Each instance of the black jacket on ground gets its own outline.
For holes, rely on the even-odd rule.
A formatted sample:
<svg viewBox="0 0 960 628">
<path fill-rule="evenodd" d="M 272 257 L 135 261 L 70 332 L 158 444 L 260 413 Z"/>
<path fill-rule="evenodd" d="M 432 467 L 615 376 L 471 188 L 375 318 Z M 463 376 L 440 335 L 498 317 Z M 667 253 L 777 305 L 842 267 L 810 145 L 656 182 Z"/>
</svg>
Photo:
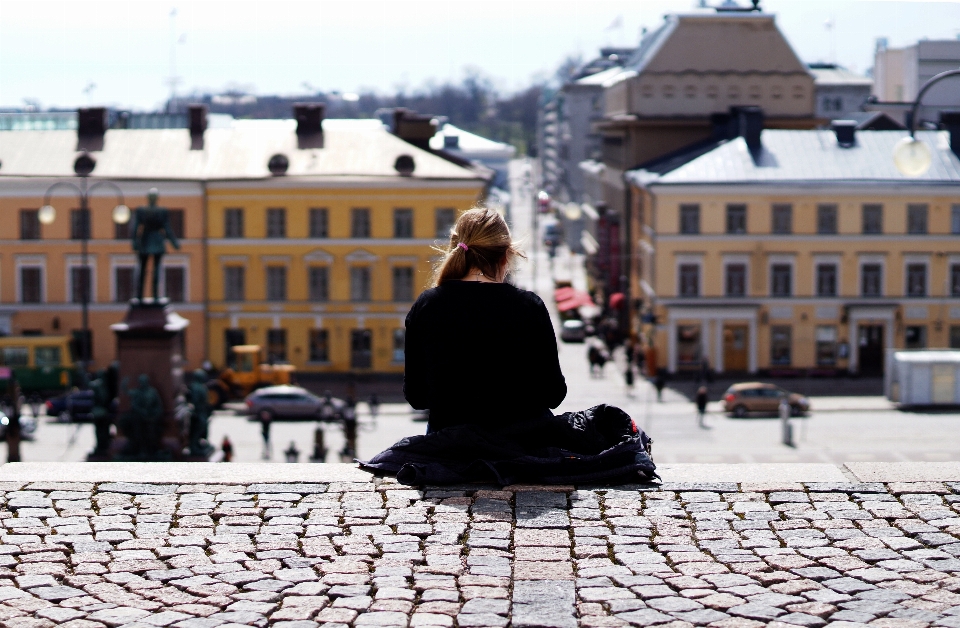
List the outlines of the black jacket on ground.
<svg viewBox="0 0 960 628">
<path fill-rule="evenodd" d="M 430 410 L 430 430 L 465 424 L 505 425 L 547 415 L 563 401 L 567 388 L 559 365 L 556 339 L 549 314 L 542 300 L 535 294 L 504 283 L 450 281 L 422 293 L 406 317 L 404 395 L 413 408 Z"/>
<path fill-rule="evenodd" d="M 427 484 L 457 484 L 467 482 L 490 482 L 502 485 L 518 483 L 561 484 L 580 483 L 630 483 L 645 482 L 658 477 L 648 451 L 651 441 L 626 413 L 613 406 L 600 405 L 583 411 L 556 416 L 548 415 L 507 425 L 494 423 L 452 426 L 433 433 L 405 438 L 360 465 L 366 469 L 395 475 L 400 483 L 416 486 Z"/>
</svg>

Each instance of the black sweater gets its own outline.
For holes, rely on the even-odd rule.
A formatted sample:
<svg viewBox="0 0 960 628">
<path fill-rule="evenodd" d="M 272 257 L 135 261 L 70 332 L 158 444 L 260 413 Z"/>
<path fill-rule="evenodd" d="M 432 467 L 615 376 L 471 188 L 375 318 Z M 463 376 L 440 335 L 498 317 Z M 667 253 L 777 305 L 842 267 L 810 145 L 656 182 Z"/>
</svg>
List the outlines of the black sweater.
<svg viewBox="0 0 960 628">
<path fill-rule="evenodd" d="M 477 423 L 502 424 L 540 417 L 560 404 L 566 395 L 566 384 L 559 365 L 556 338 L 546 307 L 537 295 L 508 284 L 450 281 L 422 293 L 406 317 L 404 395 L 413 408 L 430 410 L 430 426 L 434 430 L 453 425 Z"/>
</svg>

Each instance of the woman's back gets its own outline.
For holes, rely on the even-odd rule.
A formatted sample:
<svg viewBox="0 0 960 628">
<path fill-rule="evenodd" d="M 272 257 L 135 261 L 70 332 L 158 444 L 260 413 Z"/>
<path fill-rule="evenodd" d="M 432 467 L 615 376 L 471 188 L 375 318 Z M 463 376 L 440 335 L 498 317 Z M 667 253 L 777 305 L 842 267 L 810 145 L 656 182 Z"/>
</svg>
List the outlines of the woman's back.
<svg viewBox="0 0 960 628">
<path fill-rule="evenodd" d="M 433 430 L 456 424 L 511 422 L 539 416 L 550 408 L 556 408 L 566 395 L 566 385 L 558 362 L 556 337 L 546 308 L 538 296 L 505 283 L 448 281 L 421 294 L 406 318 L 406 359 L 404 390 L 406 398 L 414 408 L 430 410 L 430 425 Z"/>
</svg>

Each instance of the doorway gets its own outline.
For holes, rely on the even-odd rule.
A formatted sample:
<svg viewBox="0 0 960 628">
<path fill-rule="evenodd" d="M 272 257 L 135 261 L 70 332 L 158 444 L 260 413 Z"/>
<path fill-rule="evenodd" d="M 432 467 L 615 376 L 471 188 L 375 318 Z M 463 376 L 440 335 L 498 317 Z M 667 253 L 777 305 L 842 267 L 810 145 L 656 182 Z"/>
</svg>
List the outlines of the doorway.
<svg viewBox="0 0 960 628">
<path fill-rule="evenodd" d="M 746 371 L 748 367 L 748 326 L 744 325 L 725 325 L 723 329 L 724 346 L 723 361 L 723 370 L 726 372 L 739 372 Z"/>
<path fill-rule="evenodd" d="M 861 324 L 859 328 L 858 341 L 858 369 L 860 374 L 866 376 L 882 376 L 884 372 L 884 326 L 875 324 Z"/>
</svg>

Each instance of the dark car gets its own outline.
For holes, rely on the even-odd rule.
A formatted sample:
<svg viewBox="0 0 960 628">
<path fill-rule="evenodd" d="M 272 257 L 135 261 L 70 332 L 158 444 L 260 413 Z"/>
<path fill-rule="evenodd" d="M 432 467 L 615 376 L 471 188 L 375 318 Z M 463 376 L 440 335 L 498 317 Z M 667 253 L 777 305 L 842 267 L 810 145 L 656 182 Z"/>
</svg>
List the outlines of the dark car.
<svg viewBox="0 0 960 628">
<path fill-rule="evenodd" d="M 245 398 L 246 412 L 261 420 L 279 420 L 338 421 L 342 419 L 347 409 L 346 401 L 332 397 L 318 396 L 300 387 L 288 385 L 280 385 L 258 389 Z"/>
<path fill-rule="evenodd" d="M 752 382 L 732 385 L 724 394 L 723 401 L 725 411 L 739 418 L 745 417 L 750 413 L 778 414 L 780 400 L 785 397 L 790 406 L 792 416 L 801 416 L 810 409 L 809 399 L 796 393 L 792 393 L 769 383 Z"/>
<path fill-rule="evenodd" d="M 47 400 L 45 404 L 45 408 L 47 416 L 56 417 L 59 422 L 89 423 L 93 421 L 92 412 L 94 401 L 94 392 L 90 390 L 75 390 Z"/>
</svg>

